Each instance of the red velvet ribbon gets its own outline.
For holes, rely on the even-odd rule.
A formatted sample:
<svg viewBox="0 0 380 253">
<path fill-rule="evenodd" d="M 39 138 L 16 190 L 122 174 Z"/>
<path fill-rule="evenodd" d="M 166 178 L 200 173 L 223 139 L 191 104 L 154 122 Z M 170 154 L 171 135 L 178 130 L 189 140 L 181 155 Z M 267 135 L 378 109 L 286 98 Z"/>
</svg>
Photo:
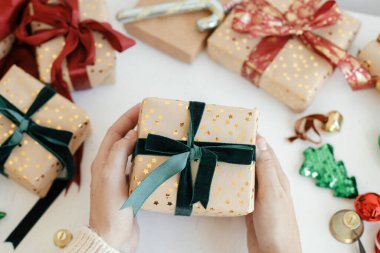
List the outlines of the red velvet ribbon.
<svg viewBox="0 0 380 253">
<path fill-rule="evenodd" d="M 38 79 L 39 76 L 37 63 L 35 57 L 34 49 L 30 46 L 25 44 L 21 44 L 17 42 L 15 42 L 10 51 L 5 57 L 0 60 L 0 80 L 14 64 L 23 69 L 26 72 Z"/>
<path fill-rule="evenodd" d="M 373 88 L 374 84 L 369 73 L 362 67 L 357 59 L 344 50 L 334 44 L 328 40 L 321 37 L 311 31 L 333 25 L 342 17 L 336 5 L 335 1 L 328 1 L 321 5 L 322 0 L 296 0 L 285 13 L 281 12 L 265 0 L 251 0 L 249 1 L 244 1 L 236 6 L 234 13 L 235 16 L 232 23 L 232 28 L 235 32 L 249 34 L 254 38 L 261 37 L 263 38 L 252 52 L 242 66 L 242 75 L 250 80 L 257 85 L 260 77 L 284 46 L 290 38 L 296 37 L 309 48 L 323 57 L 335 67 L 338 67 L 343 73 L 348 82 L 354 90 Z"/>
<path fill-rule="evenodd" d="M 78 5 L 78 0 L 61 0 L 56 4 L 49 4 L 47 0 L 30 0 L 33 7 L 33 14 L 25 14 L 21 24 L 16 31 L 17 38 L 22 41 L 34 46 L 38 46 L 54 38 L 61 36 L 65 36 L 65 44 L 61 52 L 52 64 L 51 73 L 51 81 L 53 86 L 56 90 L 67 98 L 71 99 L 69 88 L 63 77 L 62 68 L 62 64 L 65 59 L 67 60 L 67 66 L 74 89 L 79 90 L 86 89 L 91 87 L 89 78 L 86 70 L 86 66 L 95 64 L 95 44 L 92 32 L 95 31 L 101 33 L 115 50 L 121 52 L 136 44 L 133 40 L 114 30 L 108 23 L 95 21 L 91 19 L 80 21 Z M 29 25 L 33 22 L 40 22 L 48 25 L 52 28 L 42 29 L 30 35 L 27 30 Z"/>
<path fill-rule="evenodd" d="M 24 6 L 27 2 L 27 0 L 1 0 L 0 3 L 0 8 L 1 12 L 0 19 L 0 41 L 4 39 L 12 33 L 13 33 L 19 23 L 19 21 L 21 17 L 22 10 Z"/>
</svg>

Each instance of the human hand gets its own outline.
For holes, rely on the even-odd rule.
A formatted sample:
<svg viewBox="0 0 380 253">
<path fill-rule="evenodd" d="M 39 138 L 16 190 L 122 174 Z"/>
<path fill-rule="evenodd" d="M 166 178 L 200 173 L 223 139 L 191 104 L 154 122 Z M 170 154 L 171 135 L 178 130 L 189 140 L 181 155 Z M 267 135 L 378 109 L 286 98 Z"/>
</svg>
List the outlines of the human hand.
<svg viewBox="0 0 380 253">
<path fill-rule="evenodd" d="M 276 156 L 271 148 L 263 137 L 258 136 L 257 143 L 258 153 L 256 167 L 257 188 L 256 195 L 255 210 L 253 213 L 246 216 L 247 234 L 248 247 L 249 253 L 298 253 L 302 252 L 298 227 L 296 219 L 288 180 L 282 169 Z"/>
<path fill-rule="evenodd" d="M 140 107 L 139 103 L 121 116 L 108 131 L 100 147 L 97 155 L 92 165 L 91 198 L 90 220 L 89 223 L 90 227 L 112 247 L 122 252 L 135 252 L 138 244 L 138 229 L 137 222 L 134 220 L 132 208 L 120 210 L 121 206 L 128 197 L 128 184 L 126 174 L 126 169 L 129 155 L 133 152 L 134 145 L 137 139 L 137 132 L 133 130 L 137 123 Z"/>
</svg>

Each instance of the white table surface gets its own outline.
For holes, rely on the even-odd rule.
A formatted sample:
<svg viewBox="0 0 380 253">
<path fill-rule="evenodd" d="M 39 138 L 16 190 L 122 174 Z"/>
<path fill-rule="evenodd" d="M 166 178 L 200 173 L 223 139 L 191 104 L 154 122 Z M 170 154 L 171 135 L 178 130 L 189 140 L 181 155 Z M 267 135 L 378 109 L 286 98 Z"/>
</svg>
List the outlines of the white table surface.
<svg viewBox="0 0 380 253">
<path fill-rule="evenodd" d="M 293 123 L 299 116 L 314 113 L 323 113 L 333 110 L 339 110 L 345 117 L 344 125 L 341 133 L 324 137 L 325 141 L 331 143 L 335 148 L 336 158 L 344 161 L 350 175 L 356 175 L 360 193 L 371 191 L 380 193 L 380 151 L 377 145 L 377 137 L 380 132 L 380 93 L 374 90 L 353 92 L 338 71 L 327 82 L 309 109 L 302 114 L 296 114 L 277 101 L 242 78 L 210 60 L 206 53 L 202 53 L 190 66 L 173 59 L 137 40 L 137 46 L 118 56 L 116 84 L 74 94 L 75 102 L 88 112 L 92 122 L 92 133 L 86 143 L 82 171 L 83 178 L 80 192 L 75 186 L 70 190 L 66 197 L 62 194 L 33 228 L 17 249 L 17 253 L 42 252 L 60 252 L 53 244 L 52 238 L 57 229 L 66 228 L 74 232 L 88 222 L 89 206 L 90 164 L 107 129 L 122 113 L 145 97 L 154 96 L 246 107 L 258 107 L 261 112 L 259 132 L 268 139 L 278 156 L 291 184 L 304 252 L 309 253 L 332 252 L 357 252 L 357 245 L 344 245 L 334 240 L 328 231 L 328 223 L 332 214 L 341 209 L 353 208 L 352 200 L 334 198 L 330 190 L 317 188 L 312 180 L 299 175 L 298 170 L 303 161 L 302 151 L 310 145 L 298 141 L 290 145 L 285 138 L 292 134 Z M 141 233 L 141 239 L 138 253 L 156 252 L 175 253 L 218 253 L 247 252 L 246 248 L 245 227 L 243 218 L 177 217 L 141 211 L 138 217 Z M 37 200 L 35 196 L 4 177 L 0 177 L 0 209 L 7 212 L 8 216 L 0 222 L 0 242 L 4 240 Z M 353 45 L 351 52 L 356 53 L 358 49 L 377 36 L 380 22 L 380 17 L 352 13 L 364 23 Z M 374 237 L 380 223 L 374 224 L 366 223 L 363 241 L 369 253 L 373 253 Z M 120 0 L 108 1 L 111 18 L 121 7 L 132 6 L 132 2 Z M 4 253 L 13 252 L 11 245 L 0 243 L 0 252 Z M 122 30 L 121 26 L 112 17 L 112 22 L 115 27 Z"/>
</svg>

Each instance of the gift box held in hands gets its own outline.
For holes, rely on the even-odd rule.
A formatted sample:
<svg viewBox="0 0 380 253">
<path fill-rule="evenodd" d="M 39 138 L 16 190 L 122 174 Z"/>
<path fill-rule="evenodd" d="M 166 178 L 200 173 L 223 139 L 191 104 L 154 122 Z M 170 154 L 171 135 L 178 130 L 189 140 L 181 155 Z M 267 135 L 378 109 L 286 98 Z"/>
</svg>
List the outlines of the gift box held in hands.
<svg viewBox="0 0 380 253">
<path fill-rule="evenodd" d="M 217 29 L 208 40 L 208 52 L 211 58 L 243 76 L 259 87 L 272 95 L 295 111 L 301 111 L 305 110 L 332 72 L 335 66 L 340 68 L 353 89 L 373 88 L 369 75 L 360 65 L 358 61 L 346 52 L 360 27 L 359 21 L 345 13 L 341 13 L 337 8 L 334 1 L 325 2 L 318 0 L 309 1 L 255 0 L 249 0 L 237 5 L 225 20 Z"/>
<path fill-rule="evenodd" d="M 89 131 L 89 120 L 87 114 L 62 96 L 57 94 L 50 88 L 44 85 L 14 65 L 0 82 L 0 171 L 11 179 L 30 191 L 42 197 L 46 195 L 54 180 L 61 175 L 67 177 L 70 172 L 67 167 L 65 175 L 61 174 L 63 167 L 63 163 L 68 163 L 71 154 L 75 152 L 84 141 Z"/>
<path fill-rule="evenodd" d="M 134 155 L 132 173 L 130 179 L 130 196 L 124 207 L 133 206 L 136 214 L 141 205 L 144 210 L 181 215 L 228 216 L 235 216 L 244 215 L 253 211 L 254 207 L 255 175 L 255 143 L 257 127 L 258 113 L 257 109 L 247 109 L 207 104 L 196 102 L 188 102 L 155 98 L 148 98 L 143 101 L 138 124 L 138 141 Z"/>
<path fill-rule="evenodd" d="M 39 70 L 41 80 L 46 83 L 52 83 L 56 90 L 67 97 L 71 97 L 68 93 L 67 89 L 83 90 L 103 84 L 109 84 L 114 82 L 116 61 L 115 58 L 114 50 L 121 52 L 134 45 L 135 42 L 122 34 L 116 31 L 106 22 L 107 18 L 106 5 L 104 0 L 70 0 L 66 1 L 58 0 L 50 1 L 47 3 L 41 0 L 31 0 L 31 4 L 30 13 L 24 16 L 22 24 L 18 29 L 16 35 L 20 40 L 35 46 L 37 46 L 36 51 Z M 27 29 L 30 24 L 32 26 L 33 34 L 29 35 Z"/>
</svg>

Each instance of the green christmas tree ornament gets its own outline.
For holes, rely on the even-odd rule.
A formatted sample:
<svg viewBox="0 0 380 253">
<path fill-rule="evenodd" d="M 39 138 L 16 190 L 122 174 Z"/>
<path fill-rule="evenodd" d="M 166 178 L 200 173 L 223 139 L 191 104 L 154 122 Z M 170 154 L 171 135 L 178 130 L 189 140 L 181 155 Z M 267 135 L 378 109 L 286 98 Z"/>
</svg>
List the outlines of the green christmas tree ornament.
<svg viewBox="0 0 380 253">
<path fill-rule="evenodd" d="M 4 218 L 6 215 L 6 213 L 5 212 L 1 212 L 0 210 L 0 220 Z"/>
<path fill-rule="evenodd" d="M 331 144 L 326 144 L 318 148 L 314 148 L 308 147 L 304 152 L 304 156 L 305 160 L 300 169 L 299 173 L 303 176 L 312 178 L 316 180 L 316 186 L 324 188 L 329 188 L 333 190 L 333 194 L 335 197 L 346 198 L 355 198 L 358 194 L 357 186 L 355 177 L 348 177 L 346 169 L 344 163 L 341 161 L 336 161 L 334 157 L 333 148 Z"/>
</svg>

